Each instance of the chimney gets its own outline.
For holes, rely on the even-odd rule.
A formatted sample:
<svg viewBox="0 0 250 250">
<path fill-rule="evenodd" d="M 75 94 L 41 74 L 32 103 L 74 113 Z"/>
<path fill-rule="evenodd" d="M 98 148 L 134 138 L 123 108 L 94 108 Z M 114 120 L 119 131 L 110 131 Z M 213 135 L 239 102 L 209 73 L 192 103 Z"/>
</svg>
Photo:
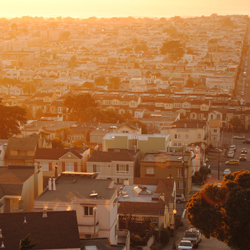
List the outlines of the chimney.
<svg viewBox="0 0 250 250">
<path fill-rule="evenodd" d="M 52 182 L 51 178 L 49 178 L 48 183 L 48 190 L 52 190 Z"/>
<path fill-rule="evenodd" d="M 2 241 L 2 244 L 0 248 L 5 248 L 4 241 Z"/>
<path fill-rule="evenodd" d="M 53 185 L 53 190 L 56 190 L 56 181 L 55 183 L 56 179 L 57 178 L 53 178 L 53 183 L 52 187 Z"/>
<path fill-rule="evenodd" d="M 44 208 L 43 211 L 43 216 L 41 217 L 46 218 L 47 216 L 47 209 Z"/>
<path fill-rule="evenodd" d="M 83 150 L 85 150 L 85 143 L 83 143 Z"/>
<path fill-rule="evenodd" d="M 23 223 L 27 223 L 26 217 L 24 217 L 24 219 Z"/>
</svg>

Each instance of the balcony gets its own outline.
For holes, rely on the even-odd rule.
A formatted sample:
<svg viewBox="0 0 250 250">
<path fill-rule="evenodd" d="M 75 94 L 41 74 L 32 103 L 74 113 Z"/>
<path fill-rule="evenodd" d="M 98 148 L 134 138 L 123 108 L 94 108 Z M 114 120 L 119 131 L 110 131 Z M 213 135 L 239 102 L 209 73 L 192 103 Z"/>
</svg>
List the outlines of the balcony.
<svg viewBox="0 0 250 250">
<path fill-rule="evenodd" d="M 127 229 L 123 229 L 121 230 L 117 230 L 116 233 L 117 241 L 117 245 L 122 245 L 126 246 L 126 250 L 129 250 L 130 248 L 130 231 L 126 230 Z"/>
</svg>

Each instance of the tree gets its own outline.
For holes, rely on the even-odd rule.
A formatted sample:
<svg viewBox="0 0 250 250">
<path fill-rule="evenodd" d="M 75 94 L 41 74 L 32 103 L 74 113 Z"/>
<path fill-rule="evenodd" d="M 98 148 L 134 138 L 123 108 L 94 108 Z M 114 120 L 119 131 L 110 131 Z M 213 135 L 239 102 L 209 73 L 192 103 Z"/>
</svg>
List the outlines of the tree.
<svg viewBox="0 0 250 250">
<path fill-rule="evenodd" d="M 65 146 L 65 145 L 62 140 L 59 139 L 59 138 L 55 138 L 51 140 L 52 144 L 52 148 L 64 148 Z"/>
<path fill-rule="evenodd" d="M 230 121 L 230 123 L 234 129 L 235 128 L 238 129 L 241 125 L 242 124 L 240 118 L 237 116 L 233 116 Z"/>
<path fill-rule="evenodd" d="M 25 117 L 27 120 L 33 120 L 33 115 L 31 111 L 26 105 L 22 104 L 22 107 L 25 111 L 26 112 Z"/>
<path fill-rule="evenodd" d="M 194 87 L 195 85 L 195 84 L 192 77 L 189 77 L 186 83 L 186 87 Z"/>
<path fill-rule="evenodd" d="M 68 40 L 71 34 L 70 31 L 66 31 L 62 33 L 60 37 L 62 41 L 63 40 Z"/>
<path fill-rule="evenodd" d="M 36 113 L 35 117 L 36 115 L 36 119 L 40 119 L 44 114 L 44 113 L 40 107 L 39 109 L 37 109 Z"/>
<path fill-rule="evenodd" d="M 58 138 L 62 141 L 68 141 L 69 134 L 70 135 L 72 134 L 72 130 L 68 127 L 61 127 L 63 128 L 59 128 L 55 130 L 56 136 L 56 138 Z"/>
<path fill-rule="evenodd" d="M 69 110 L 70 115 L 68 116 L 73 120 L 77 120 L 81 121 L 85 115 L 84 114 L 85 109 L 91 107 L 95 107 L 98 105 L 94 102 L 96 101 L 91 97 L 91 95 L 87 93 L 88 94 L 82 94 L 69 96 L 65 98 L 64 104 Z"/>
<path fill-rule="evenodd" d="M 90 89 L 94 88 L 94 83 L 90 82 L 85 82 L 85 84 L 84 82 L 82 86 L 86 88 Z"/>
<path fill-rule="evenodd" d="M 0 139 L 6 139 L 10 137 L 15 134 L 20 134 L 20 125 L 24 125 L 27 121 L 26 117 L 26 113 L 25 109 L 17 106 L 13 106 L 9 107 L 2 105 L 0 99 Z"/>
<path fill-rule="evenodd" d="M 70 67 L 73 67 L 77 66 L 77 60 L 76 56 L 72 56 L 69 62 L 68 63 Z"/>
<path fill-rule="evenodd" d="M 32 241 L 31 236 L 29 233 L 23 240 L 22 238 L 19 248 L 19 250 L 28 250 L 33 248 L 38 244 L 37 242 L 32 244 L 33 239 Z"/>
<path fill-rule="evenodd" d="M 96 85 L 101 86 L 103 86 L 107 84 L 106 80 L 104 76 L 100 76 L 100 77 L 95 78 L 95 81 Z"/>
<path fill-rule="evenodd" d="M 161 50 L 161 54 L 165 55 L 168 54 L 172 60 L 178 60 L 183 57 L 183 56 L 185 52 L 182 45 L 179 40 L 174 40 L 167 42 L 163 43 Z"/>
<path fill-rule="evenodd" d="M 118 77 L 111 77 L 109 80 L 111 90 L 112 89 L 119 89 L 120 83 L 120 78 Z"/>
<path fill-rule="evenodd" d="M 201 230 L 203 235 L 207 238 L 213 237 L 225 243 L 233 249 L 249 249 L 250 241 L 250 215 L 249 211 L 250 203 L 250 171 L 242 170 L 226 175 L 220 187 L 211 184 L 207 185 L 200 191 L 193 195 L 186 205 L 187 211 L 187 217 L 190 223 L 195 227 Z"/>
<path fill-rule="evenodd" d="M 139 69 L 140 67 L 139 63 L 138 62 L 134 62 L 134 68 Z"/>
</svg>

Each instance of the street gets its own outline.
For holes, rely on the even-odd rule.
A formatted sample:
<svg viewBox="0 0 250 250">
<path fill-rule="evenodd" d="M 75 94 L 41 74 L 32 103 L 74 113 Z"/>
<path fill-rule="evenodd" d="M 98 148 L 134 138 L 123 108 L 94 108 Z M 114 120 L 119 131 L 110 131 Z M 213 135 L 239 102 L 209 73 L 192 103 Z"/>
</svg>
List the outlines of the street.
<svg viewBox="0 0 250 250">
<path fill-rule="evenodd" d="M 224 179 L 223 178 L 223 171 L 228 168 L 233 172 L 243 169 L 250 170 L 250 163 L 249 165 L 250 159 L 250 144 L 244 144 L 242 139 L 233 139 L 233 136 L 237 134 L 229 133 L 224 133 L 223 136 L 223 140 L 222 145 L 226 145 L 228 147 L 231 145 L 236 145 L 237 149 L 236 150 L 235 156 L 232 158 L 230 158 L 226 156 L 222 152 L 220 155 L 220 180 Z M 208 160 L 207 162 L 207 166 L 210 165 L 211 170 L 218 170 L 218 153 L 209 153 L 207 156 Z M 230 160 L 231 159 L 239 159 L 241 152 L 242 148 L 246 148 L 248 152 L 247 153 L 246 155 L 247 159 L 246 161 L 240 161 L 239 165 L 226 165 L 225 162 Z M 214 171 L 212 171 L 212 178 L 216 178 L 218 177 L 218 173 Z M 246 139 L 250 139 L 250 134 L 246 134 Z"/>
</svg>

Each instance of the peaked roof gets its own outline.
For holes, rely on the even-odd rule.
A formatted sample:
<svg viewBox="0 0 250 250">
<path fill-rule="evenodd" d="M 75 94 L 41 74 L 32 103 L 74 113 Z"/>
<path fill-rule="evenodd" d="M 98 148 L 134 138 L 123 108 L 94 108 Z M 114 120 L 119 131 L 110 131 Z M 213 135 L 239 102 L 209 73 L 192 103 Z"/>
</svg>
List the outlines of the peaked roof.
<svg viewBox="0 0 250 250">
<path fill-rule="evenodd" d="M 33 156 L 25 155 L 12 155 L 10 154 L 10 150 L 14 150 L 16 151 L 20 150 L 27 151 L 32 151 L 36 149 L 38 142 L 38 138 L 34 136 L 30 136 L 25 138 L 20 138 L 12 137 L 8 139 L 8 143 L 5 156 L 6 159 L 32 159 L 34 158 L 34 154 Z"/>
<path fill-rule="evenodd" d="M 77 158 L 81 159 L 82 157 L 78 151 L 74 149 L 55 148 L 39 148 L 36 150 L 35 159 L 42 159 L 53 160 L 57 160 L 66 154 L 70 152 L 71 153 L 77 157 Z"/>
<path fill-rule="evenodd" d="M 33 249 L 75 249 L 80 248 L 80 244 L 78 228 L 76 216 L 76 211 L 54 211 L 52 212 L 47 212 L 47 217 L 43 217 L 43 212 L 14 213 L 0 213 L 0 223 L 3 237 L 2 242 L 3 240 L 6 249 L 19 249 L 20 240 L 23 239 L 30 233 L 33 242 L 39 242 Z M 27 223 L 24 223 L 25 218 Z"/>
<path fill-rule="evenodd" d="M 0 198 L 1 198 L 6 195 L 15 195 L 20 196 L 22 193 L 23 187 L 23 183 L 31 177 L 34 173 L 34 167 L 30 167 L 24 166 L 25 167 L 19 166 L 10 166 L 8 167 L 0 167 Z"/>
<path fill-rule="evenodd" d="M 122 161 L 134 161 L 135 159 L 134 157 L 135 155 L 138 151 L 135 152 L 134 150 L 122 149 L 110 149 L 107 151 L 94 151 L 90 157 L 88 161 L 89 162 L 103 162 Z"/>
</svg>

